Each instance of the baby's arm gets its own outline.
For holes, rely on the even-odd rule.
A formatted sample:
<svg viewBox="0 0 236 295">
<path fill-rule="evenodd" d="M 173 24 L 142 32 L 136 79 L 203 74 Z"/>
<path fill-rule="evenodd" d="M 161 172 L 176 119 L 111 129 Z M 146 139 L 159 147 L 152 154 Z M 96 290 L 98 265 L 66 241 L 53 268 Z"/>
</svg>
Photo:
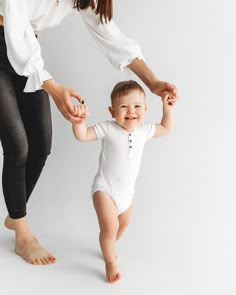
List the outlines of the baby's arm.
<svg viewBox="0 0 236 295">
<path fill-rule="evenodd" d="M 82 122 L 78 123 L 72 123 L 72 128 L 74 135 L 78 141 L 85 142 L 93 141 L 97 139 L 97 136 L 93 127 L 87 127 L 85 124 L 85 119 L 87 118 L 88 114 L 88 110 L 86 106 L 84 105 L 79 105 L 74 107 L 75 108 L 75 112 L 80 118 L 84 118 L 84 120 Z"/>
<path fill-rule="evenodd" d="M 156 124 L 156 129 L 153 137 L 160 137 L 168 134 L 173 130 L 174 124 L 174 105 L 177 100 L 176 98 L 169 98 L 169 94 L 167 92 L 163 95 L 162 99 L 163 105 L 163 114 L 161 122 L 162 123 Z"/>
</svg>

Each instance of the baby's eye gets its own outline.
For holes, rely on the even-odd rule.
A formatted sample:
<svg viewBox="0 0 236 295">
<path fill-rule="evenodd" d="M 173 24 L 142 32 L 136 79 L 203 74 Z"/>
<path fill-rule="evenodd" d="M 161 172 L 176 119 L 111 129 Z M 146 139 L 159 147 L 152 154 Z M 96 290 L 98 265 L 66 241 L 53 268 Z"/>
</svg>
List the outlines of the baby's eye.
<svg viewBox="0 0 236 295">
<path fill-rule="evenodd" d="M 121 108 L 126 108 L 126 106 L 124 105 L 122 105 Z"/>
<path fill-rule="evenodd" d="M 142 106 L 138 105 L 135 105 L 135 108 L 140 108 Z"/>
</svg>

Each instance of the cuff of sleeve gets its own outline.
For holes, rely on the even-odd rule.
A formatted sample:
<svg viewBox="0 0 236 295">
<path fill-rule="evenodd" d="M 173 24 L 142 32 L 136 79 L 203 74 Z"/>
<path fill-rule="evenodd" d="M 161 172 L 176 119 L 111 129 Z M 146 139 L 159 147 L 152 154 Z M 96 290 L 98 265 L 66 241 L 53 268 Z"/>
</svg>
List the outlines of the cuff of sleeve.
<svg viewBox="0 0 236 295">
<path fill-rule="evenodd" d="M 125 74 L 130 75 L 132 74 L 132 72 L 129 68 L 128 65 L 130 65 L 134 59 L 137 59 L 145 61 L 146 60 L 142 57 L 144 56 L 136 56 L 132 57 L 128 59 L 123 61 L 115 67 L 116 69 L 124 72 Z"/>
<path fill-rule="evenodd" d="M 42 89 L 43 80 L 44 81 L 51 79 L 53 78 L 51 76 L 46 70 L 42 69 L 40 70 L 35 71 L 37 72 L 32 73 L 31 77 L 30 75 L 26 83 L 24 90 L 24 92 L 34 92 L 38 90 Z"/>
<path fill-rule="evenodd" d="M 101 139 L 102 137 L 101 133 L 100 132 L 98 124 L 94 125 L 93 127 L 97 137 L 97 139 Z"/>
</svg>

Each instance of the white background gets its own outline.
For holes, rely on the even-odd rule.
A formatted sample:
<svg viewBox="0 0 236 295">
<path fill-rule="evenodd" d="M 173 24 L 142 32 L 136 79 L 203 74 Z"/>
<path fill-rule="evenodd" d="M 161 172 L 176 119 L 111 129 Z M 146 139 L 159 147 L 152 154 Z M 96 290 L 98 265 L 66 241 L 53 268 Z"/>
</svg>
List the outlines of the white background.
<svg viewBox="0 0 236 295">
<path fill-rule="evenodd" d="M 54 131 L 52 153 L 28 206 L 28 217 L 33 231 L 44 246 L 57 256 L 59 262 L 54 266 L 36 267 L 28 264 L 14 254 L 13 234 L 2 227 L 0 229 L 0 265 L 1 277 L 0 288 L 1 294 L 50 294 L 54 293 L 86 294 L 154 294 L 167 295 L 224 294 L 233 295 L 236 291 L 236 240 L 235 233 L 236 225 L 235 152 L 236 148 L 235 133 L 236 120 L 235 111 L 235 78 L 236 50 L 235 1 L 192 0 L 162 1 L 121 0 L 114 3 L 114 19 L 123 32 L 140 43 L 147 62 L 159 78 L 177 84 L 181 98 L 176 108 L 176 128 L 169 137 L 150 141 L 145 147 L 143 161 L 136 188 L 136 204 L 132 221 L 126 233 L 117 246 L 122 279 L 118 284 L 110 285 L 104 281 L 104 267 L 97 239 L 98 227 L 90 196 L 90 188 L 97 166 L 100 143 L 78 143 L 73 137 L 70 123 L 66 122 L 52 102 L 52 111 Z M 90 110 L 88 125 L 111 118 L 107 110 L 111 89 L 118 81 L 132 78 L 114 70 L 87 32 L 79 14 L 75 12 L 65 19 L 58 27 L 45 30 L 39 36 L 46 67 L 57 82 L 73 87 L 83 96 Z M 158 122 L 161 117 L 161 101 L 146 89 L 147 93 L 148 110 L 147 121 Z M 1 192 L 0 207 L 0 216 L 2 223 L 7 213 Z"/>
</svg>

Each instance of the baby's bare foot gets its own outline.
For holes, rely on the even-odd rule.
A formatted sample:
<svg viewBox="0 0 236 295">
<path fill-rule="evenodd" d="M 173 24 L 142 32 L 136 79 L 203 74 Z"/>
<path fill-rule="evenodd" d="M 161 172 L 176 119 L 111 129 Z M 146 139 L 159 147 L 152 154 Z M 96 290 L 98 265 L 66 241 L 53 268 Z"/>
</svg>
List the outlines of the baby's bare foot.
<svg viewBox="0 0 236 295">
<path fill-rule="evenodd" d="M 23 241 L 16 241 L 15 252 L 19 255 L 26 261 L 32 264 L 37 265 L 46 265 L 51 264 L 56 262 L 56 258 L 54 257 L 41 247 L 37 240 L 33 237 L 31 239 Z"/>
<path fill-rule="evenodd" d="M 112 262 L 106 263 L 106 273 L 107 281 L 111 283 L 113 283 L 121 279 L 121 275 L 118 270 L 117 261 Z"/>
</svg>

